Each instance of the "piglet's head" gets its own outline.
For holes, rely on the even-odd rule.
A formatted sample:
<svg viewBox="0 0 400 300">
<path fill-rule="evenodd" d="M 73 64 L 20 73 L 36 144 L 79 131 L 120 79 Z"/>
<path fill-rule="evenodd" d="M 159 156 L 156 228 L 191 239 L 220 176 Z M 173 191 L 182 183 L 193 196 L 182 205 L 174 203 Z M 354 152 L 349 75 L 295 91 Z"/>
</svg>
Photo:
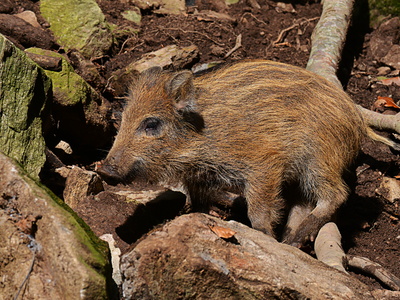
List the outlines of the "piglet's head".
<svg viewBox="0 0 400 300">
<path fill-rule="evenodd" d="M 121 126 L 113 145 L 102 165 L 97 172 L 107 181 L 111 183 L 131 181 L 138 177 L 156 181 L 168 179 L 182 168 L 182 158 L 187 151 L 187 147 L 191 137 L 199 130 L 198 117 L 194 119 L 196 90 L 193 84 L 193 74 L 189 71 L 182 71 L 174 73 L 163 71 L 158 67 L 154 67 L 143 72 L 131 87 L 126 108 L 123 113 Z"/>
</svg>

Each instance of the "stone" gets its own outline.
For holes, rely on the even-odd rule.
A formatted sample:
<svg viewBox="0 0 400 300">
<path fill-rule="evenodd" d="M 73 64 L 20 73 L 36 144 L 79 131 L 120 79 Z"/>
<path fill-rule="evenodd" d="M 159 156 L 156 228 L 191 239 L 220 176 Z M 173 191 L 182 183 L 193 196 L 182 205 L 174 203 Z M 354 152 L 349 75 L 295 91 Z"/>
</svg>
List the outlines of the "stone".
<svg viewBox="0 0 400 300">
<path fill-rule="evenodd" d="M 113 79 L 113 87 L 115 90 L 117 95 L 122 95 L 126 94 L 127 86 L 131 83 L 133 78 L 137 77 L 142 71 L 154 66 L 159 66 L 164 68 L 181 69 L 191 65 L 200 53 L 196 45 L 192 45 L 185 47 L 180 47 L 176 45 L 170 45 L 155 51 L 146 54 L 140 59 L 130 64 L 123 70 L 115 72 L 112 77 Z"/>
<path fill-rule="evenodd" d="M 61 140 L 55 147 L 55 149 L 59 149 L 59 150 L 63 151 L 64 154 L 69 155 L 73 154 L 73 151 L 70 145 L 66 142 Z"/>
<path fill-rule="evenodd" d="M 81 52 L 86 58 L 102 56 L 109 51 L 113 44 L 113 38 L 110 27 L 105 21 L 105 17 L 95 0 L 42 0 L 40 3 L 40 11 L 43 17 L 47 20 L 50 25 L 50 29 L 58 40 L 56 41 L 67 50 L 74 48 Z"/>
<path fill-rule="evenodd" d="M 80 168 L 76 166 L 72 166 L 71 170 L 69 172 L 66 180 L 65 187 L 63 194 L 64 201 L 67 205 L 73 209 L 77 208 L 81 200 L 90 195 L 94 195 L 99 193 L 104 190 L 102 182 L 99 176 L 94 172 L 85 170 Z"/>
<path fill-rule="evenodd" d="M 34 27 L 39 28 L 41 28 L 41 25 L 38 23 L 36 15 L 34 12 L 27 10 L 28 11 L 24 11 L 15 15 L 16 16 L 22 19 L 30 24 Z"/>
<path fill-rule="evenodd" d="M 122 278 L 120 270 L 120 262 L 121 250 L 115 246 L 115 241 L 112 234 L 104 234 L 98 238 L 102 239 L 107 242 L 109 246 L 111 258 L 112 267 L 113 271 L 112 277 L 117 286 L 121 286 L 122 282 Z"/>
<path fill-rule="evenodd" d="M 108 121 L 108 115 L 111 108 L 107 100 L 101 97 L 82 77 L 75 73 L 72 67 L 63 55 L 54 52 L 36 48 L 32 48 L 25 50 L 31 53 L 62 58 L 62 71 L 57 71 L 45 70 L 48 77 L 51 78 L 53 85 L 54 104 L 52 108 L 53 115 L 58 124 L 59 135 L 62 139 L 70 144 L 73 150 L 77 148 L 82 149 L 102 148 L 111 140 L 111 127 Z"/>
<path fill-rule="evenodd" d="M 185 196 L 177 192 L 168 191 L 163 188 L 156 189 L 155 187 L 140 187 L 136 188 L 128 187 L 123 188 L 119 186 L 111 187 L 104 184 L 105 191 L 102 191 L 94 195 L 82 196 L 82 198 L 76 200 L 77 205 L 74 210 L 92 229 L 97 236 L 112 233 L 117 246 L 123 252 L 130 247 L 130 245 L 154 227 L 168 219 L 174 218 L 183 209 L 185 202 Z"/>
<path fill-rule="evenodd" d="M 275 8 L 277 12 L 282 13 L 294 13 L 296 12 L 292 4 L 290 3 L 277 2 Z"/>
<path fill-rule="evenodd" d="M 12 160 L 0 153 L 0 276 L 1 280 L 0 291 L 0 299 L 17 299 L 19 291 L 23 289 L 23 299 L 114 299 L 115 293 L 107 293 L 108 287 L 111 287 L 111 276 L 108 247 L 104 242 L 96 238 L 90 230 L 62 201 L 29 178 L 23 170 Z"/>
<path fill-rule="evenodd" d="M 125 19 L 137 24 L 138 25 L 140 25 L 142 16 L 139 8 L 131 8 L 133 9 L 122 12 L 122 15 Z"/>
<path fill-rule="evenodd" d="M 379 67 L 377 70 L 378 74 L 377 72 L 377 76 L 383 76 L 387 75 L 391 72 L 391 68 L 386 66 L 381 66 L 383 67 Z"/>
<path fill-rule="evenodd" d="M 161 0 L 160 6 L 158 9 L 154 10 L 155 13 L 164 14 L 174 14 L 178 15 L 181 14 L 185 14 L 186 9 L 185 0 Z"/>
<path fill-rule="evenodd" d="M 185 47 L 181 47 L 174 45 L 170 45 L 153 52 L 149 53 L 145 55 L 139 60 L 134 62 L 127 66 L 127 72 L 141 72 L 153 66 L 167 67 L 171 67 L 175 69 L 183 68 L 191 63 L 194 59 L 198 57 L 199 52 L 198 48 L 194 45 L 189 46 Z"/>
<path fill-rule="evenodd" d="M 395 44 L 391 46 L 388 52 L 388 53 L 380 60 L 387 65 L 399 70 L 400 68 L 400 46 L 399 44 Z"/>
<path fill-rule="evenodd" d="M 400 199 L 400 183 L 397 179 L 389 177 L 383 177 L 380 186 L 376 189 L 376 193 L 381 196 L 388 201 L 392 203 L 396 202 L 395 201 Z"/>
<path fill-rule="evenodd" d="M 0 141 L 0 151 L 17 160 L 32 177 L 37 178 L 45 162 L 45 142 L 42 134 L 43 128 L 42 115 L 46 109 L 48 101 L 51 83 L 44 71 L 29 59 L 22 51 L 17 48 L 8 40 L 4 36 L 0 35 Z"/>
<path fill-rule="evenodd" d="M 124 280 L 122 287 L 122 299 L 281 299 L 374 299 L 367 286 L 353 277 L 326 265 L 294 247 L 280 243 L 271 237 L 235 221 L 228 222 L 204 214 L 197 213 L 181 216 L 153 231 L 139 241 L 132 250 L 121 257 L 121 270 Z"/>
<path fill-rule="evenodd" d="M 133 0 L 133 4 L 137 7 L 143 10 L 152 10 L 156 13 L 165 14 L 184 14 L 186 10 L 185 0 Z"/>
<path fill-rule="evenodd" d="M 370 43 L 370 47 L 368 53 L 372 59 L 381 62 L 383 57 L 387 56 L 393 45 L 398 45 L 398 33 L 400 29 L 400 17 L 396 17 L 388 20 L 381 24 L 377 30 L 375 30 L 371 36 Z"/>
</svg>

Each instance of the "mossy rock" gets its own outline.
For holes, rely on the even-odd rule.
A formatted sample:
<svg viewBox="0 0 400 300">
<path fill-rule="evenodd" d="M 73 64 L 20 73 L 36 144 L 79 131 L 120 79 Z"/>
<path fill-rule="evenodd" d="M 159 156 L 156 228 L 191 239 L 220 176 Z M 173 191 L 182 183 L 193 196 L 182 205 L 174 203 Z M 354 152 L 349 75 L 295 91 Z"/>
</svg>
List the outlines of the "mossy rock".
<svg viewBox="0 0 400 300">
<path fill-rule="evenodd" d="M 122 15 L 125 19 L 130 21 L 138 25 L 142 24 L 141 23 L 142 16 L 139 8 L 131 8 L 133 9 L 122 12 Z"/>
<path fill-rule="evenodd" d="M 86 81 L 80 76 L 76 74 L 73 68 L 63 55 L 51 51 L 38 48 L 30 48 L 25 51 L 36 54 L 48 56 L 62 58 L 62 71 L 55 71 L 45 70 L 47 76 L 52 80 L 53 86 L 53 91 L 56 97 L 57 102 L 63 106 L 74 106 L 80 104 L 87 104 L 94 97 L 99 97 Z"/>
<path fill-rule="evenodd" d="M 24 235 L 19 228 L 6 225 L 0 233 L 0 241 L 7 240 L 7 247 L 0 247 L 0 257 L 7 257 L 12 253 L 12 259 L 3 261 L 0 275 L 5 281 L 2 291 L 3 299 L 10 299 L 14 297 L 25 276 L 32 259 L 27 257 L 35 255 L 39 258 L 34 261 L 34 268 L 30 274 L 27 286 L 24 291 L 24 297 L 31 299 L 111 299 L 114 292 L 111 276 L 111 269 L 107 244 L 97 238 L 87 225 L 66 205 L 57 197 L 45 188 L 41 186 L 27 176 L 23 170 L 12 160 L 0 153 L 0 194 L 6 197 L 15 195 L 19 197 L 9 197 L 0 210 L 0 214 L 10 207 L 16 210 L 16 214 L 24 218 L 30 215 L 36 217 L 37 215 L 36 230 L 30 234 L 30 245 L 36 249 L 31 255 L 24 248 L 28 245 L 23 245 L 23 240 L 13 247 L 9 241 L 11 236 L 21 239 Z"/>
<path fill-rule="evenodd" d="M 368 2 L 370 13 L 370 22 L 373 27 L 377 26 L 384 19 L 389 16 L 393 17 L 398 16 L 400 16 L 400 1 L 398 0 L 368 0 Z"/>
<path fill-rule="evenodd" d="M 0 140 L 0 151 L 17 160 L 32 177 L 37 178 L 39 173 L 45 162 L 45 143 L 42 133 L 42 122 L 41 115 L 47 103 L 51 86 L 51 82 L 46 76 L 44 71 L 28 58 L 25 53 L 17 48 L 8 40 L 4 36 L 0 34 Z"/>
<path fill-rule="evenodd" d="M 40 9 L 42 16 L 50 23 L 50 29 L 58 40 L 56 41 L 67 50 L 72 48 L 78 50 L 87 58 L 101 56 L 107 53 L 111 48 L 113 44 L 113 38 L 110 27 L 106 22 L 104 15 L 95 1 L 91 0 L 42 0 L 40 3 Z"/>
<path fill-rule="evenodd" d="M 30 48 L 25 51 L 36 54 L 55 57 L 60 57 L 62 60 L 62 71 L 57 71 L 45 70 L 47 76 L 52 80 L 53 86 L 54 103 L 53 108 L 53 115 L 59 123 L 59 129 L 63 138 L 70 143 L 84 147 L 89 147 L 99 148 L 104 147 L 104 144 L 109 143 L 109 139 L 111 138 L 110 125 L 108 121 L 108 116 L 110 108 L 106 102 L 81 76 L 76 73 L 71 65 L 63 55 L 47 50 L 36 48 Z"/>
</svg>

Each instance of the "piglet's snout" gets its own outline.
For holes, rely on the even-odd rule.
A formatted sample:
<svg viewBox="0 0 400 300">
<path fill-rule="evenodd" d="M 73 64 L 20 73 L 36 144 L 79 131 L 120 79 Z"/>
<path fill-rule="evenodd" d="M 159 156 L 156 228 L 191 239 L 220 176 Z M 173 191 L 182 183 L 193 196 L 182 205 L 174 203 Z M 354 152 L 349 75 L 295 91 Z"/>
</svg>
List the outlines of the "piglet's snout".
<svg viewBox="0 0 400 300">
<path fill-rule="evenodd" d="M 107 182 L 108 184 L 115 185 L 119 182 L 123 181 L 123 179 L 119 171 L 118 170 L 118 162 L 117 164 L 118 157 L 112 156 L 108 156 L 105 160 L 97 170 L 97 172 L 103 180 Z"/>
</svg>

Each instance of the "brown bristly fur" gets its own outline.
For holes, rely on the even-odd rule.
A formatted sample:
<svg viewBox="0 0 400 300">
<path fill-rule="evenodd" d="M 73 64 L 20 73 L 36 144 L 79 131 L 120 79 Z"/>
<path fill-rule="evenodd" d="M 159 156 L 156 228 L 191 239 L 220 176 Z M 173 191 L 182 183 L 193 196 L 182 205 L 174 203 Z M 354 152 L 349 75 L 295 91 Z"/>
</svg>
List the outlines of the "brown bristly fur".
<svg viewBox="0 0 400 300">
<path fill-rule="evenodd" d="M 285 241 L 299 246 L 314 237 L 321 226 L 328 221 L 347 197 L 348 189 L 342 178 L 344 172 L 354 160 L 359 150 L 361 137 L 365 134 L 365 125 L 361 116 L 350 98 L 343 92 L 319 76 L 297 67 L 270 61 L 254 60 L 240 62 L 195 78 L 189 71 L 167 72 L 154 68 L 145 72 L 132 87 L 129 102 L 124 112 L 121 127 L 114 144 L 99 173 L 105 177 L 121 180 L 125 178 L 133 179 L 139 176 L 152 180 L 174 184 L 182 182 L 188 193 L 194 209 L 206 212 L 209 204 L 218 193 L 232 191 L 242 194 L 246 199 L 249 218 L 253 227 L 273 235 L 274 226 L 281 221 L 281 213 L 285 204 L 282 195 L 282 187 L 289 184 L 298 184 L 307 203 L 303 205 L 312 207 L 311 213 L 306 215 L 300 224 L 286 230 Z"/>
</svg>

